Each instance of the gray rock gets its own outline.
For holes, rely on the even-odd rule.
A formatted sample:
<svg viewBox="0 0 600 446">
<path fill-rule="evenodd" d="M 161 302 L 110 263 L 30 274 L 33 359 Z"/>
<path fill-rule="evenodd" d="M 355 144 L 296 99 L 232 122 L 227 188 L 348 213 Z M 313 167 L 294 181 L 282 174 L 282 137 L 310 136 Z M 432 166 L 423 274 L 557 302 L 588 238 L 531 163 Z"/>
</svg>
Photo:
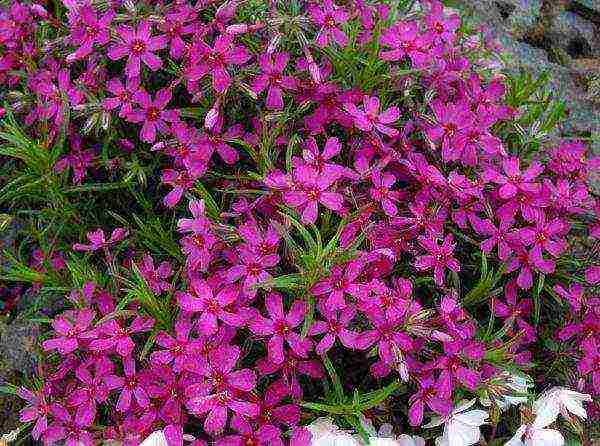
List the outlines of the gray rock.
<svg viewBox="0 0 600 446">
<path fill-rule="evenodd" d="M 8 381 L 16 373 L 24 375 L 29 375 L 33 373 L 37 362 L 36 344 L 40 333 L 39 326 L 33 322 L 16 320 L 12 322 L 0 325 L 0 383 Z"/>
<path fill-rule="evenodd" d="M 557 16 L 552 25 L 550 32 L 553 37 L 552 43 L 562 49 L 572 57 L 577 58 L 583 57 L 600 56 L 600 29 L 592 22 L 570 11 L 565 11 Z"/>
</svg>

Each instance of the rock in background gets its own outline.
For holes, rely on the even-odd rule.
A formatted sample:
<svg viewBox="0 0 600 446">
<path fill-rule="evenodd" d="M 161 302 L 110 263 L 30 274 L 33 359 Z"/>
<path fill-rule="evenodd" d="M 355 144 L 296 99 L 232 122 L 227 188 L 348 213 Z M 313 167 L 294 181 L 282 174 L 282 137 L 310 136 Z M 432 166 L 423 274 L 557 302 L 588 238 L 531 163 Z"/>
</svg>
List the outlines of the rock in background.
<svg viewBox="0 0 600 446">
<path fill-rule="evenodd" d="M 449 5 L 460 9 L 475 22 L 489 28 L 495 33 L 506 52 L 507 59 L 506 68 L 512 71 L 527 70 L 537 77 L 544 72 L 550 73 L 550 87 L 565 101 L 569 114 L 561 127 L 562 136 L 599 137 L 592 145 L 596 154 L 600 154 L 600 0 L 448 0 Z"/>
</svg>

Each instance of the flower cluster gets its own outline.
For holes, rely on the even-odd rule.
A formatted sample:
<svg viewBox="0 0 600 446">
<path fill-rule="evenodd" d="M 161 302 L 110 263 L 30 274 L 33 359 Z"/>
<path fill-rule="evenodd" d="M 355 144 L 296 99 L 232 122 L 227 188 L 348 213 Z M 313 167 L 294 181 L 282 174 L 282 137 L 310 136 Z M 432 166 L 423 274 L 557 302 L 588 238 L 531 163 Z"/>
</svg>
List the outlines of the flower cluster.
<svg viewBox="0 0 600 446">
<path fill-rule="evenodd" d="M 135 446 L 151 434 L 170 445 L 306 445 L 322 435 L 304 424 L 316 406 L 357 419 L 369 390 L 391 382 L 399 385 L 387 397 L 401 405 L 405 430 L 421 428 L 426 417 L 434 417 L 429 427 L 444 426 L 440 444 L 457 444 L 453 433 L 461 423 L 473 426 L 464 440 L 475 444 L 488 414 L 460 401 L 476 396 L 499 409 L 523 402 L 520 379 L 507 370 L 526 370 L 541 382 L 546 372 L 533 366 L 552 360 L 555 371 L 568 354 L 578 390 L 600 397 L 600 298 L 595 294 L 600 278 L 597 259 L 580 255 L 581 245 L 599 237 L 600 202 L 587 183 L 591 172 L 600 166 L 581 141 L 564 140 L 536 152 L 531 141 L 519 138 L 523 108 L 508 99 L 509 86 L 500 74 L 481 69 L 477 62 L 494 43 L 468 39 L 458 16 L 436 0 L 419 0 L 410 11 L 378 1 L 270 1 L 261 6 L 238 1 L 116 2 L 101 3 L 64 0 L 63 11 L 46 12 L 40 5 L 16 2 L 0 15 L 0 83 L 7 88 L 10 107 L 31 133 L 67 143 L 68 151 L 58 158 L 52 170 L 80 186 L 88 179 L 100 181 L 131 166 L 155 173 L 163 222 L 177 218 L 175 244 L 167 233 L 141 237 L 136 228 L 116 228 L 108 238 L 102 229 L 88 228 L 88 244 L 73 243 L 72 250 L 97 265 L 110 279 L 90 281 L 69 296 L 72 307 L 55 317 L 42 346 L 48 357 L 40 389 L 19 391 L 27 403 L 20 420 L 33 423 L 32 436 L 47 444 L 92 445 L 104 440 Z M 344 364 L 349 357 L 360 357 L 358 368 L 371 375 L 350 384 L 358 402 L 324 401 L 323 381 L 330 378 L 337 384 L 333 363 Z M 522 427 L 510 445 L 534 436 L 557 418 Z M 53 52 L 40 45 L 38 36 L 53 34 Z M 404 435 L 399 444 L 423 445 L 423 438 Z M 157 250 L 150 236 L 166 239 Z"/>
</svg>

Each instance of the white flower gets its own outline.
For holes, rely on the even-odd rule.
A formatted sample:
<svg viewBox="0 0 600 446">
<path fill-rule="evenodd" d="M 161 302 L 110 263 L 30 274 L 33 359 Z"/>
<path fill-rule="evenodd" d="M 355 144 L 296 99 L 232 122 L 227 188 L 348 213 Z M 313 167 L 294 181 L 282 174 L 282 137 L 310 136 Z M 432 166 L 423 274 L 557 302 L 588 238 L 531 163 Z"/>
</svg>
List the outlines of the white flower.
<svg viewBox="0 0 600 446">
<path fill-rule="evenodd" d="M 514 437 L 505 444 L 505 446 L 564 446 L 564 439 L 562 435 L 559 431 L 545 428 L 548 425 L 541 424 L 536 417 L 536 419 L 531 425 L 522 425 L 517 431 Z"/>
<path fill-rule="evenodd" d="M 556 420 L 559 414 L 568 419 L 570 413 L 587 420 L 587 414 L 585 409 L 582 404 L 587 401 L 592 401 L 591 395 L 575 392 L 563 387 L 554 387 L 540 396 L 540 398 L 533 403 L 533 411 L 536 415 L 536 420 L 539 425 L 547 426 Z"/>
<path fill-rule="evenodd" d="M 312 435 L 311 446 L 368 446 L 358 435 L 354 435 L 350 432 L 341 429 L 334 424 L 330 418 L 320 418 L 307 426 Z M 369 446 L 425 446 L 425 440 L 417 436 L 413 437 L 406 435 L 402 435 L 398 437 L 394 437 L 393 432 L 393 427 L 388 424 L 382 425 L 378 433 L 368 418 L 361 417 L 361 424 L 369 436 Z"/>
<path fill-rule="evenodd" d="M 319 418 L 306 427 L 312 433 L 311 446 L 360 446 L 360 443 L 354 438 L 350 432 L 342 430 L 334 424 L 330 418 Z"/>
<path fill-rule="evenodd" d="M 546 429 L 547 426 L 555 422 L 559 414 L 568 419 L 570 413 L 585 419 L 587 418 L 587 414 L 583 406 L 583 402 L 592 400 L 591 396 L 573 391 L 563 387 L 554 387 L 540 396 L 533 404 L 533 411 L 536 416 L 534 421 L 530 424 L 521 426 L 517 431 L 515 435 L 505 446 L 564 446 L 564 438 L 560 432 L 553 429 Z"/>
<path fill-rule="evenodd" d="M 168 446 L 168 444 L 164 432 L 161 430 L 151 433 L 139 446 Z"/>
<path fill-rule="evenodd" d="M 444 424 L 444 429 L 442 437 L 438 437 L 436 440 L 436 446 L 469 446 L 476 443 L 480 440 L 481 435 L 479 427 L 483 424 L 488 417 L 487 411 L 479 410 L 468 410 L 474 405 L 476 400 L 475 399 L 460 404 L 445 418 L 435 417 L 424 428 L 436 427 Z"/>
</svg>

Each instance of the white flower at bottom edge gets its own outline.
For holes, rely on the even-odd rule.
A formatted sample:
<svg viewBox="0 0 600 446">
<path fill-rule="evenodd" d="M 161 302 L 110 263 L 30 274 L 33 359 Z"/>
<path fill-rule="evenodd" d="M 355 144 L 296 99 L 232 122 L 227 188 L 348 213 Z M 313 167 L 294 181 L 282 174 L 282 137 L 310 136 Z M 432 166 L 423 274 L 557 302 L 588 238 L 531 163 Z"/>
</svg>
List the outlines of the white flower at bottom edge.
<svg viewBox="0 0 600 446">
<path fill-rule="evenodd" d="M 468 410 L 474 405 L 476 400 L 474 399 L 460 404 L 445 418 L 435 417 L 424 427 L 429 428 L 444 425 L 443 435 L 435 439 L 436 446 L 469 446 L 478 442 L 481 437 L 480 426 L 485 423 L 488 416 L 487 412 L 480 410 Z"/>
<path fill-rule="evenodd" d="M 312 436 L 311 441 L 311 446 L 360 446 L 360 443 L 354 438 L 350 432 L 342 430 L 337 426 L 333 422 L 330 418 L 326 418 L 319 418 L 309 425 L 307 427 Z"/>
<path fill-rule="evenodd" d="M 538 425 L 535 420 L 531 425 L 522 425 L 517 431 L 514 437 L 505 444 L 505 446 L 564 446 L 564 439 L 562 435 L 559 431 L 552 429 L 547 429 L 545 425 Z"/>
<path fill-rule="evenodd" d="M 316 420 L 306 427 L 312 433 L 311 446 L 366 446 L 362 439 L 358 436 L 349 431 L 343 430 L 336 426 L 330 418 L 323 417 Z M 425 446 L 425 440 L 419 436 L 412 437 L 408 435 L 393 436 L 391 425 L 383 425 L 378 434 L 367 419 L 360 420 L 369 434 L 369 446 Z"/>
<path fill-rule="evenodd" d="M 168 444 L 164 433 L 161 429 L 157 431 L 153 432 L 138 446 L 168 446 Z"/>
<path fill-rule="evenodd" d="M 583 419 L 587 419 L 587 413 L 582 403 L 592 401 L 592 399 L 590 395 L 573 391 L 563 387 L 554 387 L 541 395 L 533 404 L 533 411 L 536 416 L 536 421 L 538 425 L 547 426 L 555 421 L 560 413 L 563 417 L 568 418 L 568 414 L 571 413 Z"/>
</svg>

